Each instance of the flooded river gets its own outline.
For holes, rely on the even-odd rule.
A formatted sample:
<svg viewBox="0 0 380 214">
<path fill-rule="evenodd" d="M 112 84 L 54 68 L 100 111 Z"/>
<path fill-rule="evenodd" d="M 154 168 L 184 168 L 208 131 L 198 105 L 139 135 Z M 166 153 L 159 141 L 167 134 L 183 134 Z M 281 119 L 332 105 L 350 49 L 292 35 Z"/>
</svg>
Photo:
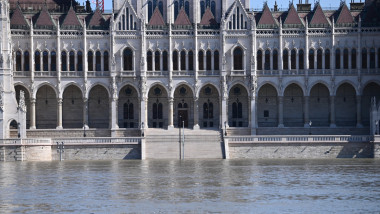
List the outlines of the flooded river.
<svg viewBox="0 0 380 214">
<path fill-rule="evenodd" d="M 380 160 L 346 159 L 335 159 L 333 160 L 228 160 L 142 161 L 138 160 L 126 161 L 74 161 L 52 162 L 14 162 L 0 163 L 0 213 L 380 213 Z"/>
</svg>

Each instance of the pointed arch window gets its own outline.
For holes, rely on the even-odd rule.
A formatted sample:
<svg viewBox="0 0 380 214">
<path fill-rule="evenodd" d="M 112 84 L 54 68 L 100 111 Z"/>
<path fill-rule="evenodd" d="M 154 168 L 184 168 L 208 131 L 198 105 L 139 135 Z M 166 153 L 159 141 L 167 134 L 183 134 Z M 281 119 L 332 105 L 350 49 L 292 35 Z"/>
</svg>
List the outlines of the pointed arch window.
<svg viewBox="0 0 380 214">
<path fill-rule="evenodd" d="M 297 50 L 293 49 L 291 51 L 291 68 L 292 70 L 296 69 L 296 51 Z"/>
<path fill-rule="evenodd" d="M 87 58 L 88 64 L 88 71 L 94 71 L 93 64 L 94 66 L 93 59 L 93 53 L 94 52 L 90 51 L 88 53 L 88 60 Z"/>
<path fill-rule="evenodd" d="M 370 67 L 371 69 L 375 68 L 375 50 L 376 49 L 372 48 L 370 50 Z"/>
<path fill-rule="evenodd" d="M 123 57 L 124 71 L 132 71 L 133 69 L 133 53 L 131 49 L 127 48 L 126 48 L 123 53 Z"/>
<path fill-rule="evenodd" d="M 128 99 L 128 102 L 124 104 L 124 108 L 123 111 L 124 109 L 123 113 L 124 119 L 129 120 L 134 119 L 134 107 L 133 103 L 130 103 Z"/>
<path fill-rule="evenodd" d="M 270 50 L 267 49 L 265 52 L 265 59 L 264 66 L 265 70 L 270 70 Z"/>
<path fill-rule="evenodd" d="M 289 56 L 288 51 L 286 48 L 283 52 L 283 68 L 284 70 L 288 70 L 289 68 L 289 64 L 288 66 L 289 61 L 288 60 Z"/>
<path fill-rule="evenodd" d="M 22 69 L 22 62 L 21 64 L 22 59 L 21 61 L 22 56 L 21 51 L 17 51 L 16 54 L 16 71 L 21 71 Z"/>
<path fill-rule="evenodd" d="M 314 51 L 315 50 L 311 49 L 309 51 L 309 69 L 314 69 L 314 62 L 315 56 L 314 55 Z"/>
<path fill-rule="evenodd" d="M 263 55 L 262 50 L 258 50 L 257 53 L 257 70 L 263 70 L 262 64 L 263 60 Z"/>
<path fill-rule="evenodd" d="M 212 67 L 211 63 L 212 59 L 212 55 L 210 50 L 209 49 L 206 53 L 206 70 L 210 71 L 211 69 L 212 71 Z"/>
<path fill-rule="evenodd" d="M 57 52 L 53 51 L 51 53 L 51 71 L 56 71 L 57 69 L 57 62 L 56 64 L 57 58 L 56 53 Z"/>
<path fill-rule="evenodd" d="M 357 56 L 356 49 L 352 49 L 351 52 L 351 67 L 352 69 L 356 69 L 357 67 Z"/>
<path fill-rule="evenodd" d="M 49 69 L 49 61 L 48 59 L 49 55 L 47 51 L 44 51 L 43 54 L 43 61 L 42 59 L 43 63 L 43 71 L 48 71 Z"/>
<path fill-rule="evenodd" d="M 341 55 L 340 49 L 337 49 L 335 53 L 335 64 L 336 62 L 335 67 L 335 69 L 340 69 L 341 67 L 340 55 Z"/>
<path fill-rule="evenodd" d="M 331 68 L 330 65 L 331 64 L 330 61 L 330 51 L 331 50 L 327 49 L 325 51 L 325 69 L 330 69 Z"/>
<path fill-rule="evenodd" d="M 273 62 L 273 68 L 274 70 L 278 70 L 278 52 L 279 51 L 275 50 L 274 49 L 272 58 Z"/>
<path fill-rule="evenodd" d="M 24 54 L 24 71 L 30 71 L 30 56 L 28 51 L 25 51 Z"/>
<path fill-rule="evenodd" d="M 163 107 L 162 103 L 160 103 L 157 99 L 157 102 L 153 103 L 153 119 L 163 119 L 163 110 L 162 112 Z"/>
<path fill-rule="evenodd" d="M 234 67 L 233 65 L 234 70 L 243 70 L 243 51 L 240 47 L 236 47 L 233 53 Z"/>
<path fill-rule="evenodd" d="M 232 111 L 233 113 L 232 118 L 235 119 L 241 119 L 242 117 L 242 103 L 238 100 L 235 102 L 233 102 L 232 107 Z"/>
<path fill-rule="evenodd" d="M 318 49 L 317 52 L 317 69 L 322 69 L 322 49 Z"/>
<path fill-rule="evenodd" d="M 83 55 L 82 51 L 78 51 L 77 54 L 77 71 L 83 71 Z"/>
<path fill-rule="evenodd" d="M 70 71 L 75 71 L 75 55 L 74 51 L 70 51 L 69 56 L 69 65 Z"/>
<path fill-rule="evenodd" d="M 186 70 L 186 53 L 183 49 L 183 51 L 181 51 L 181 57 L 180 55 L 181 65 L 181 69 L 182 71 Z"/>
<path fill-rule="evenodd" d="M 209 101 L 207 103 L 206 101 L 203 105 L 203 119 L 213 119 L 213 103 Z"/>
<path fill-rule="evenodd" d="M 96 63 L 95 61 L 96 65 L 96 71 L 101 71 L 101 53 L 102 52 L 98 51 L 96 53 Z"/>
<path fill-rule="evenodd" d="M 61 70 L 63 71 L 67 71 L 67 53 L 64 51 L 62 51 L 61 54 Z"/>
<path fill-rule="evenodd" d="M 367 68 L 367 50 L 368 49 L 364 48 L 362 50 L 362 68 L 365 68 L 363 69 Z"/>
<path fill-rule="evenodd" d="M 219 52 L 218 51 L 214 51 L 214 70 L 219 71 Z"/>
<path fill-rule="evenodd" d="M 103 59 L 104 63 L 104 71 L 109 71 L 109 56 L 108 51 L 105 51 L 103 56 L 104 60 Z"/>
<path fill-rule="evenodd" d="M 153 69 L 152 61 L 153 57 L 152 59 L 153 56 L 151 51 L 148 51 L 147 54 L 147 69 L 148 71 L 152 71 Z"/>
<path fill-rule="evenodd" d="M 348 69 L 348 67 L 349 61 L 348 63 L 349 55 L 348 50 L 346 47 L 343 51 L 343 67 L 344 69 Z"/>
<path fill-rule="evenodd" d="M 39 51 L 36 51 L 35 54 L 35 63 L 34 61 L 35 65 L 35 71 L 41 71 L 41 55 Z"/>
<path fill-rule="evenodd" d="M 164 16 L 163 9 L 163 1 L 153 0 L 149 0 L 148 3 L 148 20 L 150 20 L 157 6 L 159 10 L 162 16 L 163 14 Z"/>
<path fill-rule="evenodd" d="M 194 58 L 193 51 L 189 51 L 188 54 L 189 69 L 191 71 L 195 70 L 194 69 L 194 64 L 193 66 L 194 62 Z"/>
<path fill-rule="evenodd" d="M 200 50 L 198 54 L 198 64 L 199 68 L 197 69 L 201 70 L 204 70 L 204 56 L 203 51 Z"/>
<path fill-rule="evenodd" d="M 200 3 L 200 17 L 202 18 L 207 8 L 210 8 L 211 11 L 215 18 L 216 14 L 216 4 L 214 0 L 210 1 L 212 0 L 201 0 Z"/>
<path fill-rule="evenodd" d="M 175 51 L 173 53 L 173 60 L 172 58 L 173 62 L 173 70 L 178 71 L 179 67 L 178 58 L 178 53 L 179 52 Z"/>
<path fill-rule="evenodd" d="M 168 55 L 167 51 L 164 51 L 163 54 L 163 69 L 164 71 L 168 71 Z"/>
<path fill-rule="evenodd" d="M 299 61 L 299 69 L 304 69 L 304 52 L 302 48 L 300 51 L 299 49 L 299 55 L 298 53 Z"/>
<path fill-rule="evenodd" d="M 160 65 L 161 67 L 160 62 L 160 58 L 161 56 L 159 51 L 156 51 L 155 54 L 155 70 L 157 71 L 161 70 Z"/>
</svg>

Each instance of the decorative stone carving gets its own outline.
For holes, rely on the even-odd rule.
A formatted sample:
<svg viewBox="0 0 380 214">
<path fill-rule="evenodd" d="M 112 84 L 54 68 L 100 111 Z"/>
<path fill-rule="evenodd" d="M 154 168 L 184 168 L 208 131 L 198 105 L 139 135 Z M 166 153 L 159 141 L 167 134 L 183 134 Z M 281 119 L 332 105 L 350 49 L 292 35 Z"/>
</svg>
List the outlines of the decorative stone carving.
<svg viewBox="0 0 380 214">
<path fill-rule="evenodd" d="M 20 94 L 19 107 L 23 112 L 26 112 L 27 110 L 25 102 L 25 96 L 24 91 L 20 90 Z"/>
<path fill-rule="evenodd" d="M 0 68 L 4 67 L 3 66 L 4 59 L 2 54 L 0 54 Z"/>
<path fill-rule="evenodd" d="M 116 82 L 115 77 L 112 77 L 111 80 L 110 90 L 112 94 L 112 99 L 115 100 L 118 98 L 118 93 L 117 93 L 118 91 Z"/>
</svg>

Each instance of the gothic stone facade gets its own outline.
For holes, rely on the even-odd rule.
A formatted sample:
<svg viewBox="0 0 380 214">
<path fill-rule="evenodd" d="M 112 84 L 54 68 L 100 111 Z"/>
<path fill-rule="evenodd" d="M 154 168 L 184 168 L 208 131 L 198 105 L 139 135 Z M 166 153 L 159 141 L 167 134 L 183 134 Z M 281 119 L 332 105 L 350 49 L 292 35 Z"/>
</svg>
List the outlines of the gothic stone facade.
<svg viewBox="0 0 380 214">
<path fill-rule="evenodd" d="M 0 5 L 3 28 L 9 28 L 10 33 L 1 38 L 3 44 L 9 42 L 12 54 L 10 83 L 14 85 L 16 98 L 20 102 L 19 92 L 24 90 L 26 107 L 26 126 L 27 130 L 42 129 L 80 129 L 84 127 L 110 130 L 114 133 L 121 130 L 148 128 L 172 128 L 181 125 L 194 129 L 227 128 L 233 133 L 258 134 L 267 128 L 274 134 L 291 127 L 295 134 L 307 127 L 334 128 L 345 127 L 347 131 L 370 126 L 371 97 L 380 98 L 380 26 L 377 22 L 379 4 L 376 0 L 363 3 L 351 3 L 350 8 L 343 3 L 335 10 L 324 10 L 318 3 L 312 7 L 308 4 L 290 5 L 286 10 L 270 9 L 266 3 L 261 11 L 249 10 L 249 0 L 147 0 L 114 0 L 113 13 L 103 13 L 99 10 L 89 13 L 79 7 L 53 5 L 18 3 L 14 0 L 6 1 L 2 0 Z"/>
</svg>

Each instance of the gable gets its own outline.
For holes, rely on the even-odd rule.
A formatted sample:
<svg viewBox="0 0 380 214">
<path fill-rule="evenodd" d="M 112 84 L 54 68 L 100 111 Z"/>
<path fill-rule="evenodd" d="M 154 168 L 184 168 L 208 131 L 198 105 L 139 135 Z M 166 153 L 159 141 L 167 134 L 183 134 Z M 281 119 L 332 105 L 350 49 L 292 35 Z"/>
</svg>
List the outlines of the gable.
<svg viewBox="0 0 380 214">
<path fill-rule="evenodd" d="M 303 24 L 293 4 L 291 4 L 290 9 L 289 7 L 288 13 L 284 21 L 284 25 L 303 25 Z"/>
<path fill-rule="evenodd" d="M 149 25 L 154 26 L 160 26 L 165 25 L 165 22 L 160 11 L 158 7 L 157 6 L 149 22 Z"/>
<path fill-rule="evenodd" d="M 211 8 L 207 8 L 204 14 L 200 23 L 202 25 L 216 25 L 217 23 L 210 9 Z"/>
<path fill-rule="evenodd" d="M 247 13 L 246 12 L 244 7 L 239 0 L 235 0 L 235 1 L 227 11 L 226 14 L 226 19 L 225 19 L 228 24 L 228 29 L 247 29 L 248 27 L 249 20 L 250 20 Z"/>
<path fill-rule="evenodd" d="M 88 26 L 89 29 L 99 29 L 107 27 L 106 22 L 102 15 L 102 14 L 98 7 L 94 13 L 91 18 L 89 23 Z"/>
<path fill-rule="evenodd" d="M 312 18 L 310 22 L 310 25 L 315 25 L 322 26 L 320 25 L 326 26 L 324 25 L 329 25 L 329 23 L 320 5 L 321 4 L 317 4 L 317 5 L 314 11 Z"/>
<path fill-rule="evenodd" d="M 70 7 L 70 9 L 67 14 L 62 24 L 62 27 L 66 27 L 71 29 L 72 28 L 78 28 L 82 27 L 82 26 L 73 8 L 74 7 Z"/>
<path fill-rule="evenodd" d="M 119 11 L 119 13 L 116 18 L 114 23 L 115 23 L 114 29 L 121 30 L 136 30 L 137 23 L 139 19 L 136 12 L 135 11 L 133 6 L 130 1 L 125 1 L 124 4 Z"/>
<path fill-rule="evenodd" d="M 181 8 L 181 9 L 178 16 L 177 17 L 177 18 L 174 23 L 174 25 L 191 25 L 191 23 L 187 15 L 185 10 L 183 9 L 185 8 Z"/>
<path fill-rule="evenodd" d="M 353 23 L 354 21 L 354 20 L 346 4 L 342 4 L 344 5 L 342 6 L 338 17 L 336 21 L 337 24 L 349 23 Z"/>
<path fill-rule="evenodd" d="M 10 20 L 10 25 L 11 23 L 12 28 L 26 27 L 24 26 L 28 27 L 29 25 L 25 18 L 25 17 L 22 12 L 19 6 L 18 6 L 14 12 Z"/>
<path fill-rule="evenodd" d="M 264 8 L 258 22 L 258 27 L 262 26 L 262 27 L 266 26 L 271 27 L 277 26 L 277 24 L 274 18 L 273 17 L 271 12 L 267 4 L 264 7 Z"/>
<path fill-rule="evenodd" d="M 44 8 L 40 13 L 36 21 L 35 26 L 37 28 L 41 27 L 42 28 L 46 28 L 44 27 L 50 28 L 55 27 L 55 25 L 51 17 L 46 8 L 45 6 Z"/>
</svg>

